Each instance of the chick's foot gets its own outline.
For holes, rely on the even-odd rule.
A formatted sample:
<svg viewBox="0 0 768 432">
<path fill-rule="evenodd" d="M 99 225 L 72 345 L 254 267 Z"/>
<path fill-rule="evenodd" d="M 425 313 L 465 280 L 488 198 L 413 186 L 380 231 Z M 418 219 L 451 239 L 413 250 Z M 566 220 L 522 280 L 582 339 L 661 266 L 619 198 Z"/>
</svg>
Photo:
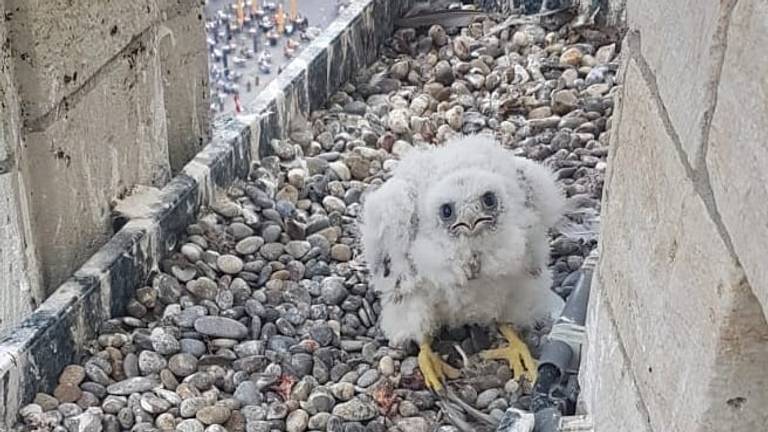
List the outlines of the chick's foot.
<svg viewBox="0 0 768 432">
<path fill-rule="evenodd" d="M 430 342 L 426 341 L 421 343 L 419 347 L 418 362 L 421 371 L 425 381 L 425 385 L 430 389 L 434 391 L 441 391 L 444 387 L 443 383 L 447 377 L 449 379 L 454 379 L 458 378 L 460 374 L 458 370 L 454 368 L 441 359 L 440 356 L 431 349 Z"/>
<path fill-rule="evenodd" d="M 512 327 L 508 325 L 502 325 L 499 329 L 504 338 L 508 341 L 509 345 L 506 347 L 488 350 L 481 353 L 481 357 L 486 360 L 507 360 L 514 374 L 515 379 L 519 381 L 521 377 L 525 377 L 528 382 L 535 383 L 537 376 L 537 366 L 535 360 L 533 359 L 527 346 L 519 337 Z"/>
</svg>

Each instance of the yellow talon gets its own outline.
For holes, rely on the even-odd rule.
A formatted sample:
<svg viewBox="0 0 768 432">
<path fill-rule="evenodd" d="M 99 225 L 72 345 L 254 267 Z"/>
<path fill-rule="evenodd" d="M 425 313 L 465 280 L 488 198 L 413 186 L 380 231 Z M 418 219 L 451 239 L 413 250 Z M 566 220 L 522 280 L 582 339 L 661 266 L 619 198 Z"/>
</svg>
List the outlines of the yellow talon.
<svg viewBox="0 0 768 432">
<path fill-rule="evenodd" d="M 509 344 L 507 347 L 488 350 L 481 353 L 482 358 L 488 360 L 507 360 L 513 372 L 516 380 L 523 376 L 531 383 L 535 382 L 537 378 L 537 366 L 535 361 L 532 357 L 528 348 L 524 342 L 518 336 L 511 326 L 507 325 L 501 325 L 499 329 L 502 334 Z"/>
<path fill-rule="evenodd" d="M 450 379 L 454 379 L 458 378 L 460 374 L 459 370 L 454 368 L 441 359 L 439 355 L 432 350 L 429 341 L 424 341 L 419 345 L 420 350 L 418 356 L 418 363 L 427 387 L 435 391 L 441 391 L 443 388 L 443 382 L 446 378 Z"/>
</svg>

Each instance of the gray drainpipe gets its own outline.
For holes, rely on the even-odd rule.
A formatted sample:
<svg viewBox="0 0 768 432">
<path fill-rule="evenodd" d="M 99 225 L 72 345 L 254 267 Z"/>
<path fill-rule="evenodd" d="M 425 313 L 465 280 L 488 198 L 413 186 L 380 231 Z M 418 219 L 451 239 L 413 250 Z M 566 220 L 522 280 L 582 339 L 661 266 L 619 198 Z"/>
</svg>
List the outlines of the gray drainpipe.
<svg viewBox="0 0 768 432">
<path fill-rule="evenodd" d="M 558 432 L 560 420 L 565 410 L 575 402 L 572 397 L 576 392 L 576 378 L 581 358 L 581 348 L 584 340 L 586 315 L 593 273 L 599 256 L 596 248 L 585 260 L 581 268 L 577 272 L 575 285 L 560 317 L 555 323 L 546 341 L 542 347 L 538 369 L 538 379 L 534 385 L 531 406 L 535 420 L 533 432 Z M 516 431 L 530 428 L 516 428 L 517 418 L 502 419 L 498 432 Z"/>
</svg>

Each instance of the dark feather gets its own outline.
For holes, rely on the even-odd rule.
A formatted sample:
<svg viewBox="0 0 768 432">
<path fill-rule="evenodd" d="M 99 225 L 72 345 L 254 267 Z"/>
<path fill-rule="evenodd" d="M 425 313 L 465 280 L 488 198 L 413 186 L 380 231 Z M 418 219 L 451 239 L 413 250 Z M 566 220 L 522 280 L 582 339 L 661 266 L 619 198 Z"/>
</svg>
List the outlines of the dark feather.
<svg viewBox="0 0 768 432">
<path fill-rule="evenodd" d="M 472 10 L 442 10 L 444 11 L 429 12 L 399 19 L 395 24 L 399 27 L 413 28 L 426 27 L 439 24 L 445 27 L 460 27 L 467 26 L 473 22 L 476 17 L 485 15 L 485 12 Z"/>
</svg>

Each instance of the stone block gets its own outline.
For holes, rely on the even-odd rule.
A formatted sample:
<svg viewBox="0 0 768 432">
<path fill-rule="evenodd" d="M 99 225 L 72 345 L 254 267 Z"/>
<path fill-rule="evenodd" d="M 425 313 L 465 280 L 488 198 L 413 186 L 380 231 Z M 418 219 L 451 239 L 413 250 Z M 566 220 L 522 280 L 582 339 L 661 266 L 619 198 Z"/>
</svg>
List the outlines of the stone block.
<svg viewBox="0 0 768 432">
<path fill-rule="evenodd" d="M 768 129 L 768 107 L 764 101 L 768 91 L 768 82 L 758 78 L 768 76 L 768 60 L 754 54 L 761 52 L 768 42 L 768 4 L 757 1 L 741 1 L 734 10 L 728 36 L 728 43 L 718 93 L 718 103 L 713 117 L 707 159 L 707 166 L 716 203 L 726 229 L 731 237 L 734 248 L 764 310 L 768 312 L 768 267 L 766 263 L 765 246 L 768 242 L 768 208 L 765 204 L 768 200 L 768 173 L 765 168 L 768 164 Z"/>
<path fill-rule="evenodd" d="M 168 146 L 171 167 L 174 174 L 179 172 L 187 162 L 199 152 L 208 141 L 210 130 L 210 99 L 208 71 L 208 58 L 205 32 L 201 6 L 190 6 L 184 14 L 177 14 L 160 25 L 158 32 L 158 50 L 163 76 L 163 96 L 166 109 L 168 128 Z"/>
<path fill-rule="evenodd" d="M 582 357 L 582 361 L 579 377 L 581 390 L 580 399 L 587 413 L 591 414 L 596 431 L 606 431 L 619 430 L 617 426 L 622 425 L 622 431 L 651 432 L 650 421 L 631 369 L 631 365 L 617 330 L 614 315 L 607 301 L 605 291 L 610 289 L 610 285 L 605 285 L 601 280 L 604 276 L 598 270 L 593 279 L 587 319 L 587 338 Z"/>
<path fill-rule="evenodd" d="M 601 256 L 598 296 L 604 296 L 608 307 L 599 310 L 612 310 L 618 335 L 629 362 L 628 372 L 634 379 L 640 396 L 647 410 L 652 431 L 684 431 L 747 430 L 766 415 L 760 407 L 768 401 L 768 389 L 756 373 L 768 360 L 768 327 L 763 320 L 755 320 L 754 308 L 743 307 L 754 297 L 741 269 L 730 254 L 682 162 L 683 153 L 670 137 L 653 100 L 654 96 L 636 65 L 631 61 L 626 72 L 621 119 L 609 162 L 611 169 L 604 193 Z M 601 394 L 594 410 L 612 410 L 617 402 Z M 598 346 L 588 349 L 593 353 L 604 352 L 598 337 Z"/>
<path fill-rule="evenodd" d="M 160 18 L 160 11 L 156 0 L 102 0 L 98 1 L 80 0 L 7 0 L 7 5 L 12 12 L 9 20 L 19 90 L 22 96 L 23 117 L 25 121 L 35 119 L 49 112 L 68 96 L 82 87 L 133 40 Z"/>
<path fill-rule="evenodd" d="M 713 67 L 713 61 L 710 51 L 712 40 L 717 28 L 721 5 L 720 0 L 684 0 L 671 2 L 651 0 L 640 0 L 626 2 L 630 30 L 639 30 L 642 38 L 642 54 L 656 76 L 659 93 L 669 113 L 671 121 L 680 137 L 681 142 L 690 162 L 695 161 L 701 145 L 701 131 L 704 119 L 704 114 L 709 104 L 707 86 Z"/>
<path fill-rule="evenodd" d="M 101 71 L 98 81 L 82 95 L 78 102 L 70 106 L 43 128 L 27 132 L 24 174 L 31 193 L 32 223 L 39 249 L 44 284 L 50 292 L 112 236 L 110 203 L 127 193 L 134 184 L 141 184 L 160 187 L 170 178 L 167 148 L 166 116 L 163 102 L 161 70 L 154 45 L 155 35 L 153 30 L 132 43 L 128 52 L 120 55 Z"/>
</svg>

